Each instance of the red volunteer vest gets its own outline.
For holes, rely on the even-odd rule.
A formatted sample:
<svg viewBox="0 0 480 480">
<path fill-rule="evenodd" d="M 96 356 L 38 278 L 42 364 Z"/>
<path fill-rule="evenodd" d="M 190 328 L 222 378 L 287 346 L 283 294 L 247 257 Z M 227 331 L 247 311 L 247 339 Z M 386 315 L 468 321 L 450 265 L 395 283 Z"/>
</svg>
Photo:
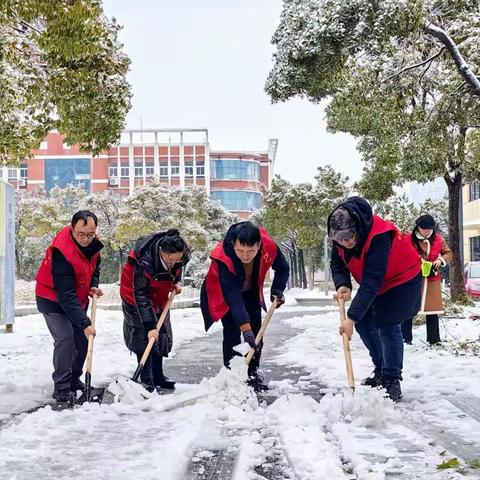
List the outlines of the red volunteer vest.
<svg viewBox="0 0 480 480">
<path fill-rule="evenodd" d="M 208 300 L 208 306 L 211 317 L 213 321 L 217 321 L 224 317 L 229 310 L 229 307 L 223 296 L 219 275 L 218 266 L 217 262 L 221 262 L 225 264 L 231 273 L 236 274 L 233 262 L 223 249 L 223 240 L 212 251 L 210 257 L 212 261 L 205 280 Z M 263 303 L 264 299 L 263 294 L 263 286 L 266 274 L 272 265 L 276 257 L 277 251 L 277 246 L 264 229 L 260 227 L 261 241 L 261 257 L 259 266 L 258 281 L 257 285 L 259 290 L 260 301 Z"/>
<path fill-rule="evenodd" d="M 43 260 L 36 275 L 36 288 L 35 292 L 37 296 L 56 302 L 59 302 L 53 284 L 53 279 L 51 270 L 52 266 L 52 255 L 53 249 L 58 249 L 73 268 L 75 276 L 76 293 L 80 304 L 84 309 L 88 303 L 88 295 L 92 278 L 97 265 L 98 258 L 100 254 L 99 251 L 89 259 L 86 258 L 75 243 L 71 235 L 71 226 L 67 225 L 56 235 L 47 249 Z"/>
<path fill-rule="evenodd" d="M 120 285 L 120 295 L 123 300 L 132 305 L 136 305 L 133 283 L 134 267 L 137 260 L 134 250 L 133 249 L 129 252 L 127 261 L 122 270 Z M 152 304 L 156 313 L 159 313 L 164 307 L 167 302 L 168 298 L 173 286 L 173 281 L 159 280 L 155 280 L 148 272 L 144 272 L 149 282 Z"/>
<path fill-rule="evenodd" d="M 376 235 L 391 231 L 395 233 L 392 243 L 388 258 L 386 271 L 383 283 L 377 295 L 383 294 L 387 291 L 412 279 L 420 273 L 421 265 L 421 261 L 419 255 L 413 246 L 409 237 L 398 231 L 394 224 L 381 218 L 373 214 L 373 224 L 359 257 L 352 257 L 347 264 L 345 260 L 344 250 L 338 247 L 338 252 L 340 257 L 345 263 L 356 281 L 361 285 L 363 274 L 365 257 L 370 247 L 371 242 Z"/>
</svg>

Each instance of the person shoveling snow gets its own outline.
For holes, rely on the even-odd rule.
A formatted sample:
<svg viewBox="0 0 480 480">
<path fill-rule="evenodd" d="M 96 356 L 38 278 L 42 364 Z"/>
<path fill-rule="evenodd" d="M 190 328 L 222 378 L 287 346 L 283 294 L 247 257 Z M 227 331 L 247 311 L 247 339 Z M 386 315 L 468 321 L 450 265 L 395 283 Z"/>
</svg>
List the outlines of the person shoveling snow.
<svg viewBox="0 0 480 480">
<path fill-rule="evenodd" d="M 124 317 L 123 331 L 125 343 L 128 349 L 136 354 L 138 361 L 142 366 L 140 373 L 141 382 L 150 390 L 158 389 L 174 389 L 175 383 L 166 378 L 163 372 L 163 357 L 167 357 L 173 346 L 173 336 L 168 309 L 159 330 L 156 329 L 157 322 L 168 301 L 170 292 L 181 293 L 180 283 L 182 268 L 189 262 L 190 250 L 176 228 L 168 231 L 144 236 L 139 238 L 128 255 L 128 259 L 122 271 L 120 287 Z M 148 346 L 150 350 L 147 354 L 142 363 L 142 358 Z"/>
<path fill-rule="evenodd" d="M 226 368 L 230 368 L 230 362 L 235 355 L 241 355 L 233 349 L 239 342 L 241 336 L 255 352 L 248 366 L 248 382 L 257 391 L 268 389 L 258 372 L 263 342 L 256 343 L 256 337 L 262 326 L 261 309 L 266 310 L 263 295 L 263 284 L 268 270 L 272 267 L 275 273 L 271 288 L 271 302 L 276 296 L 278 308 L 285 302 L 283 293 L 289 276 L 289 267 L 281 251 L 265 230 L 246 221 L 234 224 L 229 229 L 224 239 L 212 251 L 210 257 L 212 261 L 201 290 L 201 307 L 206 331 L 210 328 L 214 322 L 221 320 L 223 325 L 223 361 Z"/>
</svg>

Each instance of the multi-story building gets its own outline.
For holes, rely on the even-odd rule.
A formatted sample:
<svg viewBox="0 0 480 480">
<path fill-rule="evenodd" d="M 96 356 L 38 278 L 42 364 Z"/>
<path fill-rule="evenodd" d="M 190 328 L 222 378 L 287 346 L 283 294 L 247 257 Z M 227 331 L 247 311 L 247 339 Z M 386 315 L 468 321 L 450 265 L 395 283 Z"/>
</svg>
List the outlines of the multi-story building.
<svg viewBox="0 0 480 480">
<path fill-rule="evenodd" d="M 81 185 L 89 192 L 98 192 L 109 189 L 130 196 L 135 189 L 156 179 L 169 185 L 183 188 L 189 184 L 203 185 L 213 198 L 218 200 L 227 208 L 243 218 L 250 216 L 252 212 L 263 205 L 263 190 L 269 188 L 272 178 L 278 140 L 271 139 L 266 152 L 210 151 L 208 129 L 154 129 L 149 130 L 127 130 L 122 133 L 119 144 L 95 157 L 88 153 L 80 152 L 77 146 L 66 144 L 62 135 L 51 132 L 36 151 L 16 168 L 4 167 L 2 173 L 3 179 L 19 189 L 35 190 L 41 187 L 47 192 L 55 186 L 64 187 L 68 184 Z"/>
<path fill-rule="evenodd" d="M 475 181 L 464 186 L 462 194 L 463 198 L 463 244 L 464 262 L 473 261 L 480 261 L 480 181 Z"/>
</svg>

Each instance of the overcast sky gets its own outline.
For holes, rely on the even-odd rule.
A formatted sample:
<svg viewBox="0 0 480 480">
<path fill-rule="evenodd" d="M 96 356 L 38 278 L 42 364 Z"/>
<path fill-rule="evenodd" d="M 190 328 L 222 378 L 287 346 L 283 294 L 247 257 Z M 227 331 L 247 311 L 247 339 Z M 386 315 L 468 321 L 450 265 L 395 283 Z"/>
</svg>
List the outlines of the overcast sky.
<svg viewBox="0 0 480 480">
<path fill-rule="evenodd" d="M 286 103 L 272 105 L 264 90 L 264 84 L 272 63 L 273 47 L 269 41 L 278 23 L 282 0 L 104 0 L 105 13 L 116 18 L 124 28 L 120 37 L 132 62 L 129 78 L 134 94 L 132 107 L 127 120 L 127 128 L 149 128 L 168 128 L 189 127 L 208 128 L 211 149 L 267 150 L 268 138 L 279 138 L 275 172 L 294 182 L 311 181 L 318 166 L 330 163 L 354 180 L 361 175 L 362 165 L 352 136 L 326 133 L 323 108 L 300 99 L 291 100 Z"/>
</svg>

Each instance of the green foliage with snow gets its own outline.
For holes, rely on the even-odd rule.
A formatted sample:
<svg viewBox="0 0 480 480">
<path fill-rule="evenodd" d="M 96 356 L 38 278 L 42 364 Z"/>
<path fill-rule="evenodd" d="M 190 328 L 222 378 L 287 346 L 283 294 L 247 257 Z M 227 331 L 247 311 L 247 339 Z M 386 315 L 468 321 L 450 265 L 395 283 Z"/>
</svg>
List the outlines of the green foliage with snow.
<svg viewBox="0 0 480 480">
<path fill-rule="evenodd" d="M 458 215 L 460 192 L 463 182 L 480 176 L 478 119 L 480 115 L 480 83 L 474 72 L 480 73 L 480 51 L 477 40 L 480 33 L 480 20 L 477 1 L 469 0 L 387 0 L 380 2 L 361 0 L 288 0 L 284 4 L 281 20 L 273 39 L 277 49 L 274 55 L 275 63 L 265 86 L 273 101 L 283 101 L 296 95 L 305 96 L 315 102 L 328 99 L 327 116 L 328 128 L 333 132 L 347 132 L 356 137 L 365 164 L 363 177 L 356 188 L 371 201 L 384 201 L 393 194 L 394 186 L 413 180 L 423 183 L 443 176 L 449 190 L 449 237 L 454 256 L 451 269 L 453 298 L 460 298 L 464 293 L 460 255 Z"/>
<path fill-rule="evenodd" d="M 49 196 L 37 193 L 23 192 L 17 194 L 16 238 L 17 277 L 27 280 L 33 279 L 46 248 L 53 237 L 61 228 L 70 222 L 73 214 L 80 209 L 91 209 L 99 219 L 98 234 L 105 247 L 102 252 L 101 275 L 101 282 L 117 282 L 126 255 L 133 244 L 140 236 L 176 227 L 194 251 L 191 264 L 187 266 L 186 275 L 192 278 L 195 284 L 199 285 L 206 271 L 208 255 L 215 243 L 222 239 L 230 224 L 237 219 L 218 203 L 210 198 L 203 187 L 189 185 L 184 191 L 158 183 L 153 183 L 135 191 L 132 197 L 124 197 L 110 191 L 88 194 L 82 188 L 69 185 L 63 189 L 57 187 L 51 190 Z"/>
<path fill-rule="evenodd" d="M 65 135 L 69 144 L 79 144 L 81 148 L 96 153 L 107 148 L 118 139 L 124 124 L 125 116 L 130 107 L 131 90 L 126 78 L 130 62 L 118 40 L 118 32 L 120 28 L 114 19 L 108 19 L 104 14 L 100 0 L 71 1 L 67 0 L 45 1 L 39 0 L 0 0 L 0 118 L 0 162 L 16 163 L 28 156 L 31 149 L 37 148 L 49 130 L 56 129 Z"/>
</svg>

